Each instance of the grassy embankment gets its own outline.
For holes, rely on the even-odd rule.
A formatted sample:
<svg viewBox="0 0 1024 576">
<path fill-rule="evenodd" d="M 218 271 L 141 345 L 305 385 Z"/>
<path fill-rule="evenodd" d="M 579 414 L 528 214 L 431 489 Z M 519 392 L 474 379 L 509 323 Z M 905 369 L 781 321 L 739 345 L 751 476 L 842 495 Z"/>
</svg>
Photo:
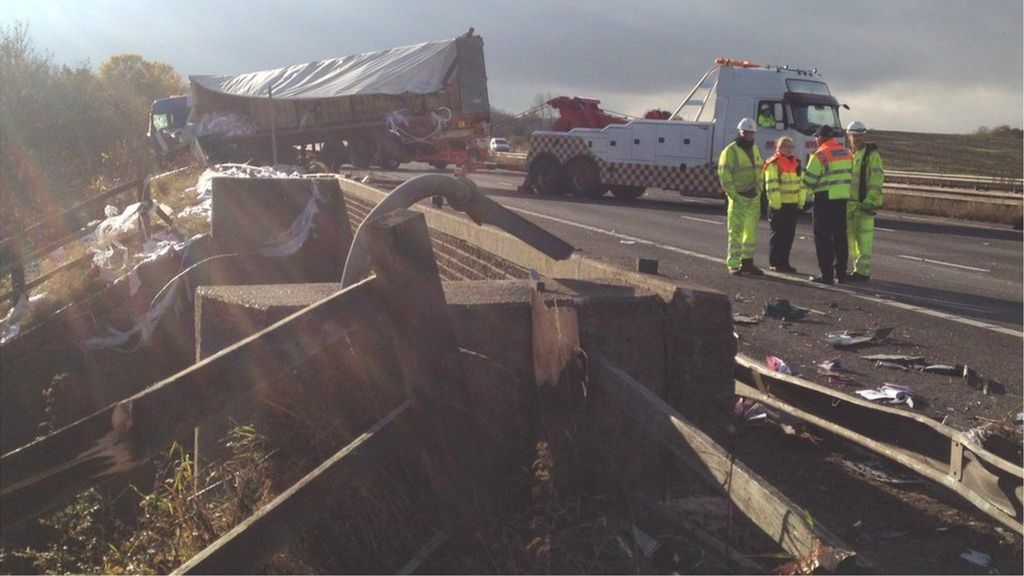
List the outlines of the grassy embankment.
<svg viewBox="0 0 1024 576">
<path fill-rule="evenodd" d="M 1024 156 L 1024 139 L 1014 135 L 937 134 L 885 131 L 869 131 L 868 140 L 877 143 L 885 161 L 886 168 L 892 170 L 974 175 L 1007 178 L 1021 178 L 1024 171 L 1022 160 Z"/>
</svg>

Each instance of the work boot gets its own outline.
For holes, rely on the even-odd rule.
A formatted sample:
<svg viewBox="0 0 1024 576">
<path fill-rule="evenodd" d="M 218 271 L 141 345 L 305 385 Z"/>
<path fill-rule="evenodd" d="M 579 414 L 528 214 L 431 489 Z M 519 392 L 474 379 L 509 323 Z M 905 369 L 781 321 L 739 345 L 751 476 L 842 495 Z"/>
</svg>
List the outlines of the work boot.
<svg viewBox="0 0 1024 576">
<path fill-rule="evenodd" d="M 775 266 L 771 267 L 771 270 L 776 272 L 790 274 L 796 274 L 799 272 L 795 268 L 789 265 L 784 265 L 780 266 Z"/>
<path fill-rule="evenodd" d="M 744 271 L 740 268 L 734 268 L 730 267 L 728 270 L 730 275 L 737 276 L 742 275 Z"/>
<path fill-rule="evenodd" d="M 828 285 L 833 285 L 833 280 L 829 278 L 826 278 L 822 276 L 816 276 L 808 278 L 810 282 Z"/>
<path fill-rule="evenodd" d="M 741 266 L 740 270 L 745 273 L 755 276 L 761 276 L 765 273 L 761 269 L 755 266 L 752 259 L 743 259 L 741 262 Z"/>
<path fill-rule="evenodd" d="M 847 278 L 851 282 L 866 282 L 871 278 L 867 275 L 863 274 L 859 272 L 854 272 Z"/>
</svg>

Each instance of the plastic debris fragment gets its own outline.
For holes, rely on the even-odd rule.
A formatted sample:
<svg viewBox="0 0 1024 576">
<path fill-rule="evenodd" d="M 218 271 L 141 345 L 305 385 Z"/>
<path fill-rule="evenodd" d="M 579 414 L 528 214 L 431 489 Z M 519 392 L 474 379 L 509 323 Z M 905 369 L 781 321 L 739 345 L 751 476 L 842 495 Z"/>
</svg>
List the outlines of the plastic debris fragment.
<svg viewBox="0 0 1024 576">
<path fill-rule="evenodd" d="M 781 359 L 772 355 L 767 355 L 765 358 L 765 363 L 768 368 L 773 371 L 785 374 L 794 374 L 791 368 Z"/>
<path fill-rule="evenodd" d="M 870 401 L 883 401 L 889 404 L 904 404 L 913 409 L 916 401 L 913 391 L 909 387 L 896 384 L 885 383 L 877 389 L 866 389 L 856 391 L 856 394 Z"/>
<path fill-rule="evenodd" d="M 991 556 L 985 553 L 977 551 L 969 548 L 967 551 L 961 554 L 961 558 L 971 564 L 985 568 L 989 568 L 991 564 L 992 560 Z"/>
<path fill-rule="evenodd" d="M 827 333 L 824 342 L 837 347 L 847 347 L 865 344 L 880 344 L 885 342 L 894 329 L 890 327 L 863 332 L 853 331 L 847 331 Z"/>
<path fill-rule="evenodd" d="M 761 316 L 753 316 L 742 314 L 733 314 L 733 322 L 736 324 L 754 325 L 759 324 L 761 320 Z"/>
<path fill-rule="evenodd" d="M 764 310 L 764 316 L 769 317 L 780 318 L 786 320 L 801 320 L 807 316 L 808 310 L 792 306 L 788 300 L 782 299 L 774 299 L 766 303 Z"/>
</svg>

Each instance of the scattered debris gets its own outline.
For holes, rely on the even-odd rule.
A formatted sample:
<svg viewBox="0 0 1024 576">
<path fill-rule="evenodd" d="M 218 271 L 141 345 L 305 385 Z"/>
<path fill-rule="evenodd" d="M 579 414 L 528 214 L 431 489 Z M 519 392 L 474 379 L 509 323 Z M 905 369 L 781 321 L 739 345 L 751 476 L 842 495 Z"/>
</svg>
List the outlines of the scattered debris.
<svg viewBox="0 0 1024 576">
<path fill-rule="evenodd" d="M 772 355 L 767 355 L 765 358 L 765 363 L 768 368 L 773 371 L 785 374 L 793 375 L 794 373 L 790 367 L 781 359 Z"/>
<path fill-rule="evenodd" d="M 733 314 L 733 320 L 735 324 L 755 325 L 760 323 L 762 318 L 759 316 L 753 316 L 742 314 Z"/>
<path fill-rule="evenodd" d="M 859 538 L 866 540 L 893 540 L 905 537 L 909 534 L 909 531 L 903 530 L 876 530 L 869 527 L 860 519 L 852 525 L 856 531 Z"/>
<path fill-rule="evenodd" d="M 866 331 L 868 332 L 848 331 L 827 333 L 824 342 L 835 347 L 848 347 L 866 344 L 880 344 L 884 343 L 892 332 L 894 328 L 889 327 Z"/>
<path fill-rule="evenodd" d="M 901 363 L 888 361 L 876 361 L 875 366 L 901 370 L 906 371 L 910 368 L 906 365 Z"/>
<path fill-rule="evenodd" d="M 823 361 L 816 364 L 819 369 L 819 374 L 826 375 L 836 375 L 847 371 L 840 363 L 840 358 L 835 358 L 835 359 Z"/>
<path fill-rule="evenodd" d="M 22 327 L 22 323 L 29 317 L 33 308 L 41 301 L 49 296 L 45 292 L 33 295 L 23 294 L 16 304 L 9 310 L 7 315 L 0 322 L 0 344 L 3 344 L 13 339 L 19 335 Z"/>
<path fill-rule="evenodd" d="M 965 438 L 970 442 L 980 447 L 984 448 L 986 444 L 986 440 L 994 434 L 994 430 L 986 424 L 981 426 L 975 427 L 968 430 L 964 433 Z"/>
<path fill-rule="evenodd" d="M 900 355 L 896 354 L 876 354 L 870 355 L 861 356 L 862 359 L 877 361 L 886 361 L 909 365 L 922 364 L 926 361 L 923 356 Z"/>
<path fill-rule="evenodd" d="M 960 377 L 965 379 L 969 387 L 982 391 L 984 395 L 1005 393 L 1005 386 L 996 380 L 983 378 L 976 370 L 966 365 L 960 364 L 928 364 L 922 356 L 879 354 L 875 355 L 860 356 L 864 359 L 876 361 L 875 366 L 904 370 L 914 369 L 926 373 L 952 377 Z"/>
<path fill-rule="evenodd" d="M 999 395 L 1007 393 L 1005 387 L 1002 383 L 992 379 L 987 379 L 983 385 L 982 390 L 984 395 L 996 394 Z"/>
<path fill-rule="evenodd" d="M 969 548 L 966 552 L 962 553 L 960 557 L 969 563 L 986 569 L 989 569 L 991 565 L 992 559 L 990 555 Z"/>
<path fill-rule="evenodd" d="M 619 243 L 625 245 L 635 245 L 637 241 L 631 240 L 627 240 L 623 239 L 625 240 L 620 240 Z"/>
<path fill-rule="evenodd" d="M 655 552 L 660 547 L 660 543 L 655 538 L 644 532 L 635 525 L 632 525 L 631 532 L 633 539 L 639 550 L 645 558 L 651 558 Z"/>
<path fill-rule="evenodd" d="M 795 335 L 804 335 L 804 333 L 800 331 L 790 322 L 783 322 L 782 328 L 788 332 Z"/>
<path fill-rule="evenodd" d="M 765 304 L 763 316 L 769 317 L 780 318 L 784 320 L 803 320 L 807 315 L 809 310 L 792 306 L 788 300 L 782 299 L 774 299 Z"/>
<path fill-rule="evenodd" d="M 906 386 L 888 383 L 885 383 L 877 389 L 866 389 L 856 391 L 856 394 L 870 401 L 877 401 L 882 400 L 889 404 L 905 404 L 913 409 L 917 401 L 912 390 Z"/>
<path fill-rule="evenodd" d="M 846 375 L 836 374 L 828 374 L 828 384 L 833 385 L 839 384 L 849 386 L 855 386 L 859 384 L 854 378 Z"/>
<path fill-rule="evenodd" d="M 925 366 L 921 369 L 922 372 L 948 376 L 962 376 L 963 372 L 963 367 L 959 365 L 954 366 L 952 365 L 937 364 Z"/>
<path fill-rule="evenodd" d="M 768 408 L 759 402 L 744 398 L 739 398 L 734 407 L 734 416 L 738 424 L 745 428 L 752 428 L 765 426 L 770 418 L 778 421 L 780 417 L 778 413 Z"/>
</svg>

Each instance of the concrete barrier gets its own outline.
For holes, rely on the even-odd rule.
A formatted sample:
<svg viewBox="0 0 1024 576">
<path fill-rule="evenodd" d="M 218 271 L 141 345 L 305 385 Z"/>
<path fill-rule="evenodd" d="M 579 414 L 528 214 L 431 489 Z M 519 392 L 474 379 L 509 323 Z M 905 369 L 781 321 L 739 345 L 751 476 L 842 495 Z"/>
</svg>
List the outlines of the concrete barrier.
<svg viewBox="0 0 1024 576">
<path fill-rule="evenodd" d="M 711 418 L 722 415 L 693 412 L 694 407 L 702 404 L 694 400 L 731 397 L 733 384 L 732 369 L 736 346 L 732 328 L 731 303 L 726 295 L 715 291 L 695 288 L 656 276 L 631 271 L 576 254 L 564 261 L 553 261 L 509 234 L 496 229 L 477 225 L 466 217 L 421 204 L 412 208 L 424 213 L 436 245 L 446 237 L 454 238 L 473 246 L 477 260 L 495 262 L 508 262 L 523 270 L 537 270 L 541 275 L 564 282 L 568 280 L 599 281 L 631 286 L 658 295 L 667 303 L 667 346 L 671 350 L 663 378 L 665 389 L 657 393 L 674 408 L 687 416 Z M 348 206 L 373 206 L 384 196 L 384 192 L 352 180 L 341 178 L 339 182 Z"/>
<path fill-rule="evenodd" d="M 352 235 L 344 200 L 335 178 L 249 178 L 213 177 L 212 182 L 212 239 L 214 254 L 238 253 L 245 256 L 234 260 L 234 266 L 223 266 L 224 270 L 237 278 L 224 277 L 211 279 L 212 284 L 249 284 L 339 281 Z"/>
</svg>

